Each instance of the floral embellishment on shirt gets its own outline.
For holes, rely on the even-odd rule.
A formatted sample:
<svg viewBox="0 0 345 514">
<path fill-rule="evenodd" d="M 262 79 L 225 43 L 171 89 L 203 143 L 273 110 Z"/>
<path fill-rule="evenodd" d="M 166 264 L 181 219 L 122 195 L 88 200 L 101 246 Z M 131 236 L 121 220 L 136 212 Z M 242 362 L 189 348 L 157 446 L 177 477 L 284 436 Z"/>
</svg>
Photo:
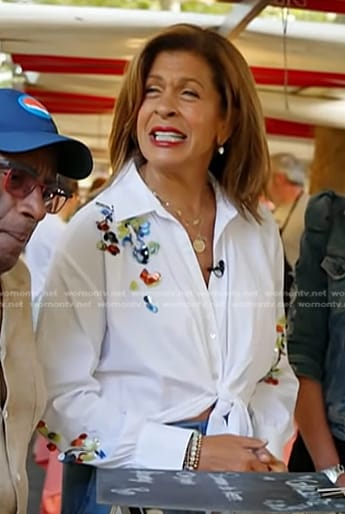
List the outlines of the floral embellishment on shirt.
<svg viewBox="0 0 345 514">
<path fill-rule="evenodd" d="M 144 217 L 133 217 L 118 223 L 117 228 L 117 233 L 119 238 L 124 246 L 130 245 L 132 248 L 132 255 L 139 264 L 148 264 L 151 255 L 155 255 L 158 253 L 160 246 L 158 242 L 152 241 L 146 241 L 145 238 L 150 235 L 151 229 L 151 223 Z"/>
<path fill-rule="evenodd" d="M 138 263 L 144 265 L 148 264 L 151 255 L 156 255 L 158 252 L 160 247 L 159 243 L 152 241 L 146 242 L 144 238 L 150 234 L 151 228 L 150 222 L 145 217 L 140 217 L 136 218 L 130 218 L 118 224 L 118 234 L 124 246 L 128 245 L 128 244 L 132 246 L 132 255 Z M 145 266 L 139 274 L 139 278 L 145 286 L 150 288 L 159 285 L 161 281 L 161 275 L 158 271 L 150 272 Z M 158 307 L 149 295 L 144 295 L 143 300 L 146 307 L 151 313 L 158 313 Z M 139 290 L 139 285 L 136 280 L 132 280 L 129 287 L 132 292 Z"/>
<path fill-rule="evenodd" d="M 128 243 L 133 243 L 133 236 L 143 239 L 143 237 L 149 235 L 150 231 L 150 222 L 146 218 L 142 217 L 135 217 L 120 221 L 117 225 L 117 231 L 119 239 L 121 240 L 123 245 L 125 245 Z"/>
<path fill-rule="evenodd" d="M 281 318 L 278 322 L 276 326 L 276 331 L 277 335 L 276 339 L 275 350 L 276 357 L 274 363 L 269 371 L 261 381 L 271 385 L 278 385 L 279 383 L 280 368 L 279 366 L 282 356 L 286 355 L 285 347 L 286 349 L 286 325 L 285 318 Z"/>
<path fill-rule="evenodd" d="M 159 243 L 154 241 L 149 241 L 148 243 L 148 247 L 151 255 L 156 255 L 158 252 L 160 248 L 160 247 Z"/>
<path fill-rule="evenodd" d="M 139 285 L 137 281 L 136 280 L 132 280 L 130 283 L 129 287 L 130 291 L 134 292 L 138 290 L 139 289 Z"/>
<path fill-rule="evenodd" d="M 120 249 L 118 245 L 119 241 L 114 231 L 111 230 L 111 224 L 113 223 L 114 207 L 99 202 L 95 202 L 97 206 L 101 207 L 101 212 L 102 216 L 101 220 L 97 221 L 96 225 L 98 229 L 102 234 L 102 238 L 97 242 L 97 248 L 102 251 L 107 251 L 113 255 L 120 253 Z"/>
<path fill-rule="evenodd" d="M 140 278 L 144 283 L 146 286 L 150 287 L 158 285 L 161 279 L 161 275 L 159 272 L 155 272 L 151 273 L 145 268 L 141 271 L 140 276 Z"/>
<path fill-rule="evenodd" d="M 37 429 L 39 433 L 47 439 L 48 439 L 49 443 L 47 445 L 48 450 L 51 451 L 55 451 L 58 447 L 59 442 L 61 441 L 61 437 L 56 433 L 52 431 L 49 431 L 47 426 L 45 422 L 41 420 L 40 420 L 37 426 Z"/>
<path fill-rule="evenodd" d="M 148 310 L 154 313 L 156 313 L 158 312 L 158 308 L 157 305 L 154 304 L 151 297 L 149 295 L 145 295 L 143 299 L 144 299 L 144 302 Z"/>
<path fill-rule="evenodd" d="M 150 222 L 144 218 L 141 217 L 137 218 L 130 218 L 119 223 L 117 228 L 119 237 L 124 247 L 130 245 L 132 248 L 132 255 L 139 264 L 146 264 L 149 262 L 150 254 L 150 250 L 144 238 L 146 236 L 150 234 Z"/>
<path fill-rule="evenodd" d="M 101 444 L 98 438 L 91 438 L 86 434 L 81 434 L 71 442 L 71 446 L 63 452 L 58 455 L 58 460 L 62 462 L 74 462 L 78 463 L 89 462 L 94 460 L 98 458 L 102 460 L 105 456 L 105 452 L 101 449 Z"/>
<path fill-rule="evenodd" d="M 114 207 L 96 201 L 96 205 L 101 208 L 101 212 L 102 218 L 96 222 L 96 226 L 102 234 L 102 238 L 97 243 L 97 248 L 102 251 L 107 251 L 113 255 L 120 253 L 120 245 L 125 248 L 130 247 L 132 256 L 138 264 L 145 265 L 149 263 L 151 255 L 155 255 L 159 252 L 160 246 L 158 242 L 150 240 L 146 240 L 151 231 L 151 223 L 146 217 L 142 216 L 134 217 L 123 220 L 116 223 L 116 228 L 111 226 L 117 221 L 114 218 Z M 134 279 L 130 280 L 129 289 L 134 293 L 140 289 L 140 283 L 149 288 L 159 285 L 161 281 L 161 274 L 157 271 L 153 272 L 144 267 Z M 143 295 L 144 304 L 149 311 L 153 313 L 158 313 L 158 307 L 149 295 Z"/>
<path fill-rule="evenodd" d="M 85 433 L 80 435 L 70 443 L 70 446 L 63 452 L 58 455 L 58 460 L 62 462 L 74 462 L 79 463 L 88 462 L 97 459 L 102 459 L 106 456 L 104 452 L 101 448 L 100 439 L 87 437 L 89 436 Z M 50 441 L 47 446 L 49 451 L 54 451 L 58 448 L 58 444 L 61 440 L 61 436 L 58 434 L 49 430 L 46 423 L 42 420 L 37 424 L 37 429 L 40 434 Z"/>
</svg>

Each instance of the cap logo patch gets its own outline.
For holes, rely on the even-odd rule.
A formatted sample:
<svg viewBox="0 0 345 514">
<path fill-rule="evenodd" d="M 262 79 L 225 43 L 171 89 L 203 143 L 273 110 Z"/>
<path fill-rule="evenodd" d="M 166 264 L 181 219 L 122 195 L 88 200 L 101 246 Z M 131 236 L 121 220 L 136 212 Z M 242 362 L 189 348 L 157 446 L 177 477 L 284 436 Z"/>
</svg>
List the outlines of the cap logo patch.
<svg viewBox="0 0 345 514">
<path fill-rule="evenodd" d="M 18 98 L 18 102 L 21 107 L 31 114 L 32 114 L 45 119 L 51 119 L 51 116 L 46 107 L 37 100 L 29 95 L 23 94 Z"/>
</svg>

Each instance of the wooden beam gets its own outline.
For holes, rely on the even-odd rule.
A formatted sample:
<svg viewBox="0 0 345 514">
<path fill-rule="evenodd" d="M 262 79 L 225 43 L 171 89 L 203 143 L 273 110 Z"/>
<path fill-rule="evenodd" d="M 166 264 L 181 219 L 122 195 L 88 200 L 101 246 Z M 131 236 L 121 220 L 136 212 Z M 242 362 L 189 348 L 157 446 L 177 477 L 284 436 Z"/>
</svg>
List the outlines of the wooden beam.
<svg viewBox="0 0 345 514">
<path fill-rule="evenodd" d="M 235 39 L 258 14 L 271 2 L 268 0 L 246 0 L 235 5 L 231 12 L 227 15 L 221 27 L 218 29 L 219 33 L 231 40 Z"/>
</svg>

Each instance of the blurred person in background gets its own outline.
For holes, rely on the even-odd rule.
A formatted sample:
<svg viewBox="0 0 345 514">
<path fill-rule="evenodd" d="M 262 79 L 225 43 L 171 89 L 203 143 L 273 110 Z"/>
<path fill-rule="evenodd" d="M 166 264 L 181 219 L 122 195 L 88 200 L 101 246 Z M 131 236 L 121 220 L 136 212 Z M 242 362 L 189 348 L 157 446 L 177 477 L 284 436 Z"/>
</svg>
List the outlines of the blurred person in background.
<svg viewBox="0 0 345 514">
<path fill-rule="evenodd" d="M 273 203 L 272 207 L 272 211 L 279 228 L 283 244 L 285 265 L 284 266 L 284 301 L 287 312 L 290 301 L 290 290 L 293 278 L 293 270 L 299 254 L 299 246 L 304 227 L 304 214 L 309 198 L 309 196 L 305 190 L 305 168 L 301 161 L 293 155 L 289 153 L 278 153 L 271 156 L 271 163 L 272 175 L 269 187 L 269 196 Z"/>
<path fill-rule="evenodd" d="M 46 215 L 58 213 L 71 195 L 62 176 L 78 179 L 88 176 L 92 168 L 92 160 L 90 152 L 82 143 L 59 134 L 52 118 L 46 108 L 31 96 L 13 89 L 0 89 L 0 299 L 0 417 L 0 510 L 1 514 L 27 514 L 28 485 L 26 469 L 26 457 L 31 437 L 44 408 L 46 395 L 41 371 L 38 361 L 33 331 L 30 298 L 30 280 L 28 271 L 20 256 L 37 225 Z"/>
<path fill-rule="evenodd" d="M 269 179 L 269 160 L 263 118 L 253 79 L 244 58 L 229 41 L 213 31 L 190 25 L 171 26 L 147 42 L 130 65 L 117 100 L 110 141 L 113 176 L 106 188 L 73 217 L 57 250 L 47 285 L 47 291 L 57 291 L 56 302 L 72 298 L 71 308 L 52 309 L 43 304 L 39 317 L 38 340 L 49 391 L 48 408 L 40 429 L 52 444 L 61 447 L 64 463 L 62 514 L 97 514 L 110 512 L 109 506 L 96 504 L 95 478 L 97 466 L 220 471 L 284 471 L 283 446 L 291 434 L 297 384 L 284 351 L 282 290 L 283 280 L 283 254 L 277 226 L 270 213 L 258 205 Z"/>
<path fill-rule="evenodd" d="M 97 176 L 92 182 L 86 193 L 86 201 L 92 200 L 100 192 L 107 182 L 108 180 L 106 177 L 102 176 Z"/>
</svg>

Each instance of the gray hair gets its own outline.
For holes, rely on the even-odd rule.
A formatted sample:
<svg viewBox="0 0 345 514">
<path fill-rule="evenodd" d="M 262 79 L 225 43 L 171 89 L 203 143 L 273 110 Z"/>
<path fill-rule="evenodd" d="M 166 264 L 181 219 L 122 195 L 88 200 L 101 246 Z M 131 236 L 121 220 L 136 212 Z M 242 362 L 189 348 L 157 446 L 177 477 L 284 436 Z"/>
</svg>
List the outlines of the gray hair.
<svg viewBox="0 0 345 514">
<path fill-rule="evenodd" d="M 271 156 L 272 170 L 273 173 L 283 173 L 287 177 L 290 182 L 303 186 L 305 182 L 305 168 L 301 161 L 293 155 L 289 153 L 278 153 Z"/>
</svg>

